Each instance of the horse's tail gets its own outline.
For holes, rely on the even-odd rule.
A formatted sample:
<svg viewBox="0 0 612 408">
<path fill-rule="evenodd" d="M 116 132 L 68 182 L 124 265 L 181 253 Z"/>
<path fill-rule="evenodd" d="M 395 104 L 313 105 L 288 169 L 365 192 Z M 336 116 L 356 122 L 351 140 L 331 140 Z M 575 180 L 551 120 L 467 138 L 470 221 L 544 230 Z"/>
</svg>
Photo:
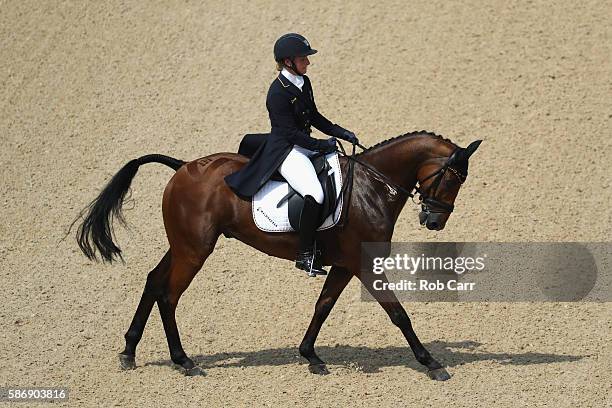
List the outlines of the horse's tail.
<svg viewBox="0 0 612 408">
<path fill-rule="evenodd" d="M 126 225 L 122 212 L 123 201 L 136 174 L 140 165 L 153 162 L 161 163 L 177 170 L 186 162 L 166 156 L 157 154 L 143 156 L 130 161 L 121 168 L 99 194 L 81 213 L 79 219 L 86 211 L 87 213 L 77 232 L 77 242 L 82 252 L 91 260 L 98 261 L 96 250 L 98 251 L 102 261 L 111 263 L 118 258 L 123 260 L 121 250 L 113 241 L 114 234 L 112 225 L 113 219 L 119 220 L 121 224 Z"/>
</svg>

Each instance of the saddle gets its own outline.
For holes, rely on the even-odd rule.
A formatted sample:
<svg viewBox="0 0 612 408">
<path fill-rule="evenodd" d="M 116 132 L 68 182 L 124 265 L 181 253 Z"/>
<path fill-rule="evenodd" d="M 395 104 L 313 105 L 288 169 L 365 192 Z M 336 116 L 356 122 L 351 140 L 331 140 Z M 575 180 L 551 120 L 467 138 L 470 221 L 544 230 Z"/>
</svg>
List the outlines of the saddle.
<svg viewBox="0 0 612 408">
<path fill-rule="evenodd" d="M 338 195 L 338 188 L 334 171 L 328 160 L 327 154 L 323 153 L 318 153 L 310 157 L 310 158 L 324 193 L 324 199 L 320 215 L 319 226 L 323 224 L 327 218 L 335 212 L 340 198 Z M 288 192 L 277 201 L 276 206 L 277 210 L 287 203 L 288 220 L 294 231 L 299 231 L 299 224 L 301 212 L 304 204 L 304 197 L 292 188 L 277 170 L 272 176 L 270 180 L 286 183 L 288 187 Z M 268 134 L 246 134 L 240 144 L 238 153 L 247 157 L 251 158 L 263 142 Z"/>
</svg>

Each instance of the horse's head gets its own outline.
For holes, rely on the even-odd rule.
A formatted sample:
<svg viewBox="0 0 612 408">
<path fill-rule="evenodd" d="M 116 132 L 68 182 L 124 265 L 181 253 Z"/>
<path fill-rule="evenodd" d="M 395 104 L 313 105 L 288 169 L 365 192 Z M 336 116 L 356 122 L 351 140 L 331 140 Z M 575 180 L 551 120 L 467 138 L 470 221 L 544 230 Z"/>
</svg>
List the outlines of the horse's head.
<svg viewBox="0 0 612 408">
<path fill-rule="evenodd" d="M 419 185 L 417 190 L 420 194 L 422 210 L 419 214 L 420 225 L 424 225 L 430 230 L 442 230 L 454 208 L 454 202 L 462 185 L 468 174 L 468 162 L 470 157 L 477 149 L 482 141 L 478 140 L 473 142 L 466 148 L 456 148 L 448 158 L 426 160 L 418 170 L 417 176 Z"/>
</svg>

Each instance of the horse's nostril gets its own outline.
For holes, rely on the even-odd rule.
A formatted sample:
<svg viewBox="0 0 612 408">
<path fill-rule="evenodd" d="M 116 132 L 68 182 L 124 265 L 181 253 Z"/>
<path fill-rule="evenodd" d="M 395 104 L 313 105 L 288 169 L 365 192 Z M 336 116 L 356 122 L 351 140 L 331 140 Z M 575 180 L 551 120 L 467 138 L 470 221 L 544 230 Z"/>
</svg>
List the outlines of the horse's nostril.
<svg viewBox="0 0 612 408">
<path fill-rule="evenodd" d="M 427 228 L 431 230 L 437 230 L 439 226 L 440 225 L 436 222 L 431 222 L 427 224 Z"/>
</svg>

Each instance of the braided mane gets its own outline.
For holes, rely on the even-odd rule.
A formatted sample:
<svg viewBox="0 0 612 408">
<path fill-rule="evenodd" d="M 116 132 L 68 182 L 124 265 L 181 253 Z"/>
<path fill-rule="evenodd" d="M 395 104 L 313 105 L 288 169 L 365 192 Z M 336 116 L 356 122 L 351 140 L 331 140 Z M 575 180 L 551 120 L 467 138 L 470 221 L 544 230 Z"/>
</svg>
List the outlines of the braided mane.
<svg viewBox="0 0 612 408">
<path fill-rule="evenodd" d="M 393 142 L 407 138 L 421 136 L 427 136 L 435 138 L 453 144 L 453 142 L 448 139 L 434 133 L 435 132 L 431 132 L 424 130 L 415 131 L 403 134 L 387 139 L 383 141 L 379 142 L 365 150 L 356 155 L 361 155 L 372 151 L 378 148 L 389 144 Z"/>
</svg>

